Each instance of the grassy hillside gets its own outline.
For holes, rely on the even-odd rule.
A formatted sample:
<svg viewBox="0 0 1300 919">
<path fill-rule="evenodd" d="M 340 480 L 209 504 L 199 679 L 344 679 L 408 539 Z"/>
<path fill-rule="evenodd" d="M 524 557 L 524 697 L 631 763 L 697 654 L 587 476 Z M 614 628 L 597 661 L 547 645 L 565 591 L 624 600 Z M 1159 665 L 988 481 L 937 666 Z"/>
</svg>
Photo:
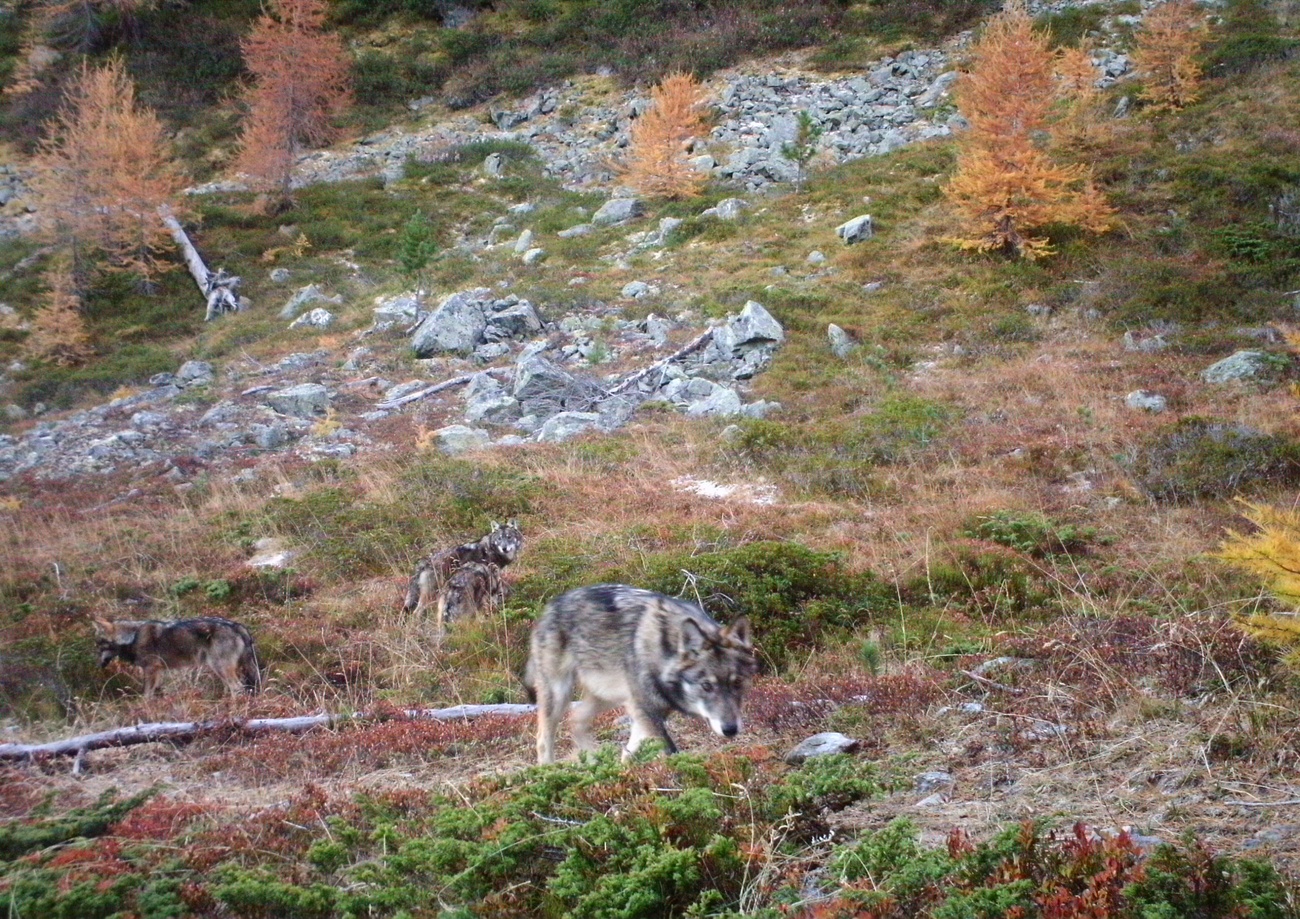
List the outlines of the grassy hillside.
<svg viewBox="0 0 1300 919">
<path fill-rule="evenodd" d="M 671 215 L 686 221 L 662 253 L 628 255 L 627 227 L 556 239 L 605 197 L 561 189 L 526 147 L 475 145 L 408 168 L 398 183 L 362 180 L 303 188 L 291 212 L 268 218 L 237 192 L 194 198 L 195 242 L 245 281 L 255 309 L 208 324 L 179 265 L 146 294 L 128 277 L 105 275 L 87 302 L 98 358 L 86 367 L 13 370 L 6 402 L 55 412 L 92 404 L 190 358 L 265 366 L 292 352 L 323 350 L 334 367 L 364 342 L 384 376 L 442 379 L 467 368 L 452 359 L 417 366 L 397 332 L 361 338 L 375 296 L 410 289 L 398 259 L 404 227 L 417 209 L 429 216 L 441 249 L 422 279 L 436 293 L 505 282 L 548 314 L 723 316 L 755 298 L 781 320 L 789 339 L 751 389 L 783 411 L 730 428 L 646 406 L 621 433 L 447 457 L 428 447 L 428 432 L 451 419 L 448 404 L 417 405 L 365 430 L 378 447 L 349 460 L 262 459 L 240 478 L 207 473 L 197 457 L 183 488 L 163 476 L 123 474 L 53 483 L 18 477 L 0 488 L 0 741 L 45 739 L 141 721 L 366 711 L 365 722 L 300 736 L 243 736 L 238 727 L 188 744 L 93 753 L 75 778 L 62 762 L 0 767 L 0 898 L 16 916 L 246 916 L 661 915 L 1286 917 L 1300 915 L 1300 839 L 1291 829 L 1300 760 L 1300 684 L 1284 650 L 1247 637 L 1234 617 L 1277 606 L 1256 581 L 1210 557 L 1229 527 L 1243 529 L 1236 495 L 1292 507 L 1300 474 L 1295 355 L 1282 334 L 1300 310 L 1300 76 L 1294 4 L 1232 3 L 1209 51 L 1203 99 L 1177 114 L 1137 109 L 1072 157 L 1092 165 L 1120 226 L 1095 239 L 1056 228 L 1057 257 L 1032 263 L 956 251 L 941 188 L 955 165 L 955 143 L 942 139 L 812 174 L 805 190 L 761 197 L 734 223 L 697 215 L 730 190 L 711 187 L 702 202 L 652 202 L 641 229 Z M 984 4 L 801 4 L 798 35 L 754 27 L 794 4 L 509 2 L 487 5 L 467 29 L 441 29 L 446 3 L 337 3 L 336 22 L 356 43 L 365 124 L 377 124 L 426 84 L 468 102 L 603 65 L 638 80 L 643 62 L 708 69 L 813 40 L 805 62 L 845 66 L 964 25 Z M 615 580 L 699 599 L 718 618 L 752 617 L 763 664 L 737 744 L 679 719 L 683 755 L 622 766 L 611 755 L 534 771 L 530 720 L 423 723 L 402 709 L 517 700 L 532 618 L 560 589 Z M 87 616 L 230 616 L 250 625 L 268 673 L 264 695 L 230 704 L 207 682 L 178 682 L 162 700 L 141 700 L 137 673 L 96 668 Z M 257 5 L 195 2 L 147 13 L 134 37 L 105 32 L 93 54 L 122 42 L 145 91 L 177 128 L 199 176 L 219 162 L 237 121 L 225 91 L 239 75 L 226 55 L 185 105 L 166 17 L 208 17 L 214 41 L 228 50 Z M 398 610 L 407 577 L 421 552 L 473 538 L 504 517 L 518 517 L 527 539 L 504 611 L 434 641 L 428 624 Z M 345 294 L 338 325 L 324 334 L 285 330 L 276 266 Z M 499 249 L 473 254 L 454 246 L 523 201 L 550 257 L 534 267 Z M 5 302 L 28 318 L 40 300 L 39 274 L 20 268 L 36 242 L 0 242 Z M 1200 371 L 1242 347 L 1272 355 L 1271 378 L 1223 387 L 1201 382 Z M 800 738 L 827 729 L 859 739 L 857 753 L 790 767 L 781 757 Z M 299 551 L 291 569 L 266 574 L 245 565 L 255 541 L 276 536 Z M 689 491 L 689 479 L 771 488 L 771 504 Z M 1093 14 L 1082 8 L 1044 19 L 1060 42 L 1078 40 Z M 877 236 L 845 248 L 833 227 L 869 210 Z M 0 366 L 23 357 L 24 330 L 0 325 Z M 833 321 L 863 345 L 845 359 L 832 355 L 825 330 Z M 1128 409 L 1124 396 L 1142 388 L 1168 397 L 1162 414 Z M 619 297 L 629 280 L 652 280 L 664 292 L 652 304 Z M 952 776 L 947 796 L 932 800 L 915 777 L 936 770 Z M 506 178 L 489 183 L 478 164 L 493 150 L 507 155 Z M 599 731 L 612 744 L 626 730 L 607 715 Z M 1108 91 L 1107 109 L 1136 89 L 1129 80 Z M 6 420 L 15 435 L 41 420 Z M 215 394 L 185 395 L 205 411 Z"/>
</svg>

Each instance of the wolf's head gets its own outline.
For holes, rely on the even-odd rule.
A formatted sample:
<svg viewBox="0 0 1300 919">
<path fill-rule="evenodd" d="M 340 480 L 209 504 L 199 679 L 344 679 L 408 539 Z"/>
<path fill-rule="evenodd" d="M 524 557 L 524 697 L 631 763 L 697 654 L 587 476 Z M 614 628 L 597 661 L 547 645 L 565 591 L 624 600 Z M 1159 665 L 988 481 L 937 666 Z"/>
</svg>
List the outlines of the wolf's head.
<svg viewBox="0 0 1300 919">
<path fill-rule="evenodd" d="M 113 659 L 120 658 L 129 663 L 134 662 L 134 648 L 137 631 L 142 623 L 131 621 L 114 621 L 93 617 L 96 643 L 100 666 L 105 668 Z"/>
<path fill-rule="evenodd" d="M 677 702 L 682 710 L 705 719 L 717 734 L 728 737 L 735 737 L 742 728 L 741 708 L 743 697 L 758 666 L 751 640 L 749 623 L 746 618 L 739 619 L 731 625 L 713 631 L 692 618 L 684 618 L 680 627 L 678 678 L 682 696 Z"/>
<path fill-rule="evenodd" d="M 523 547 L 524 538 L 516 520 L 512 518 L 502 525 L 494 521 L 490 532 L 487 537 L 488 545 L 495 564 L 503 566 L 516 560 Z"/>
</svg>

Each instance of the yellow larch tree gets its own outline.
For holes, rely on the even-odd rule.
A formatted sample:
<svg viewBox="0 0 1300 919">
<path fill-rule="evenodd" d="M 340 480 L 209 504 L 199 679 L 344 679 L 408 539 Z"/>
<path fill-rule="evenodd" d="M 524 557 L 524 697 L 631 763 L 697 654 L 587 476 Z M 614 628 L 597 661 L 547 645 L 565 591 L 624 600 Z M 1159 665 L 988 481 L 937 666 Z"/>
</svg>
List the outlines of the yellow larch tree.
<svg viewBox="0 0 1300 919">
<path fill-rule="evenodd" d="M 704 90 L 690 74 L 677 73 L 666 76 L 651 92 L 651 106 L 635 123 L 630 132 L 628 160 L 624 172 L 628 184 L 645 194 L 667 198 L 684 198 L 699 195 L 707 178 L 687 161 L 685 146 L 690 139 L 705 133 L 704 115 L 705 111 Z"/>
<path fill-rule="evenodd" d="M 1062 48 L 1057 53 L 1054 67 L 1056 78 L 1056 92 L 1063 110 L 1053 127 L 1053 137 L 1058 144 L 1070 145 L 1090 142 L 1096 136 L 1098 129 L 1098 110 L 1102 94 L 1097 85 L 1098 71 L 1092 60 L 1092 50 L 1086 43 L 1075 47 Z"/>
<path fill-rule="evenodd" d="M 324 143 L 336 136 L 334 121 L 351 106 L 350 58 L 341 37 L 325 30 L 328 6 L 325 0 L 273 0 L 242 44 L 245 64 L 255 80 L 246 96 L 249 114 L 244 126 L 236 168 L 250 176 L 261 188 L 279 193 L 282 203 L 288 203 L 292 167 L 303 150 L 310 146 Z"/>
<path fill-rule="evenodd" d="M 1154 109 L 1180 109 L 1198 97 L 1201 72 L 1197 57 L 1207 41 L 1204 14 L 1193 0 L 1169 0 L 1147 11 L 1135 39 L 1136 43 L 1133 58 L 1136 70 L 1147 78 L 1140 95 Z"/>
<path fill-rule="evenodd" d="M 91 252 L 102 254 L 111 266 L 137 271 L 147 278 L 155 268 L 158 253 L 172 243 L 157 211 L 161 206 L 173 206 L 185 180 L 172 155 L 164 126 L 154 112 L 137 104 L 134 87 L 120 58 L 113 58 L 99 68 L 84 65 L 70 88 L 65 103 L 33 161 L 35 185 L 46 234 L 70 254 L 73 273 L 80 287 L 85 280 Z"/>
<path fill-rule="evenodd" d="M 1242 616 L 1240 622 L 1245 631 L 1257 637 L 1277 644 L 1286 650 L 1291 661 L 1300 665 L 1300 511 L 1242 501 L 1245 515 L 1257 528 L 1253 534 L 1242 534 L 1230 531 L 1215 556 L 1260 578 L 1265 588 L 1291 610 L 1283 613 L 1258 613 Z"/>
<path fill-rule="evenodd" d="M 70 264 L 63 257 L 47 270 L 46 277 L 48 288 L 44 304 L 37 310 L 33 318 L 31 331 L 24 344 L 28 355 L 63 366 L 74 366 L 82 363 L 94 353 L 82 313 L 82 304 Z"/>
<path fill-rule="evenodd" d="M 973 50 L 971 68 L 957 81 L 957 105 L 971 127 L 962 137 L 957 171 L 944 190 L 959 217 L 957 232 L 950 240 L 963 248 L 981 251 L 1006 251 L 1024 258 L 1036 259 L 1053 253 L 1048 239 L 1032 232 L 1050 224 L 1075 225 L 1093 233 L 1109 229 L 1113 212 L 1093 185 L 1087 166 L 1055 164 L 1039 142 L 1049 129 L 1049 117 L 1056 98 L 1053 59 L 1047 34 L 1035 28 L 1022 0 L 1010 0 L 1003 11 L 988 22 Z"/>
</svg>

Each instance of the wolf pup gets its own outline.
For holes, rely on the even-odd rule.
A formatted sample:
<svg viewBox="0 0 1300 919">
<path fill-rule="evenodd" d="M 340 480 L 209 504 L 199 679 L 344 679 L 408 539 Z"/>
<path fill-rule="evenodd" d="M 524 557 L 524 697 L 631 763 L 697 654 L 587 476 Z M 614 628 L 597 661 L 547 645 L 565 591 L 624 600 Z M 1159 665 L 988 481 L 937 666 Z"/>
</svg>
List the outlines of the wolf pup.
<svg viewBox="0 0 1300 919">
<path fill-rule="evenodd" d="M 593 749 L 592 721 L 601 713 L 623 704 L 633 725 L 623 758 L 628 759 L 648 737 L 662 740 L 670 753 L 678 750 L 666 730 L 665 719 L 672 710 L 705 719 L 716 733 L 731 738 L 741 730 L 741 700 L 758 668 L 747 619 L 741 618 L 725 628 L 692 603 L 624 585 L 608 584 L 575 589 L 551 601 L 534 627 L 524 681 L 538 706 L 537 749 L 539 763 L 553 763 L 559 723 L 571 700 L 576 682 L 586 692 L 572 715 L 572 731 L 578 749 Z"/>
<path fill-rule="evenodd" d="M 112 621 L 93 617 L 100 666 L 106 666 L 115 658 L 140 667 L 144 677 L 144 697 L 150 697 L 156 693 L 164 673 L 169 670 L 207 668 L 223 682 L 232 696 L 244 692 L 251 694 L 260 691 L 261 672 L 252 637 L 246 627 L 239 623 L 222 618 L 209 617 L 171 621 Z"/>
<path fill-rule="evenodd" d="M 517 559 L 524 545 L 524 537 L 515 519 L 511 519 L 503 526 L 494 521 L 488 534 L 476 541 L 434 553 L 422 559 L 410 581 L 403 607 L 404 612 L 421 612 L 430 604 L 438 591 L 458 568 L 470 562 L 495 565 L 502 569 Z"/>
<path fill-rule="evenodd" d="M 504 606 L 505 592 L 499 566 L 492 563 L 468 562 L 454 572 L 439 593 L 435 622 L 436 635 L 442 636 L 446 622 L 474 617 Z"/>
</svg>

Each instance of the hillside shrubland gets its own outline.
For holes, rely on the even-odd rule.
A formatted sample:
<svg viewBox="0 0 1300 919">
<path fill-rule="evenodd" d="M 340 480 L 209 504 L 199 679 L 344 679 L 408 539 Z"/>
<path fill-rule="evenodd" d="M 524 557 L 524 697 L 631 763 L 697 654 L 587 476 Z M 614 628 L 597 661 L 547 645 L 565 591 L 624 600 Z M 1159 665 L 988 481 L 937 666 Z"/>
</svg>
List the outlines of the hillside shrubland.
<svg viewBox="0 0 1300 919">
<path fill-rule="evenodd" d="M 1255 557 L 1290 560 L 1300 459 L 1296 334 L 1300 295 L 1300 12 L 1294 3 L 1226 0 L 1198 52 L 1199 95 L 1176 110 L 1143 105 L 1140 74 L 1100 90 L 1096 131 L 1050 152 L 1063 167 L 1086 167 L 1114 215 L 1104 234 L 1048 223 L 1049 257 L 960 250 L 946 188 L 962 156 L 960 132 L 836 166 L 812 159 L 803 183 L 752 196 L 736 221 L 700 214 L 737 191 L 712 180 L 695 199 L 654 200 L 636 224 L 558 238 L 605 202 L 608 188 L 564 188 L 523 134 L 488 136 L 407 161 L 401 175 L 302 185 L 280 212 L 228 188 L 186 197 L 195 245 L 243 281 L 252 308 L 208 323 L 185 267 L 164 256 L 147 284 L 129 270 L 95 271 L 79 296 L 92 359 L 62 364 L 31 357 L 31 321 L 48 298 L 41 243 L 28 234 L 0 241 L 4 448 L 53 420 L 133 393 L 190 358 L 230 369 L 229 389 L 195 387 L 176 398 L 199 416 L 260 382 L 260 370 L 308 351 L 340 375 L 437 382 L 474 368 L 460 357 L 417 361 L 399 332 L 371 331 L 373 300 L 420 287 L 438 296 L 476 286 L 508 288 L 540 305 L 546 318 L 591 317 L 590 334 L 614 351 L 616 321 L 667 312 L 699 325 L 759 300 L 783 325 L 787 339 L 746 395 L 782 404 L 763 418 L 693 419 L 650 401 L 618 432 L 443 455 L 430 433 L 458 419 L 460 401 L 430 399 L 363 423 L 376 398 L 350 389 L 312 434 L 360 428 L 366 449 L 321 459 L 287 451 L 174 458 L 169 472 L 126 470 L 61 479 L 29 472 L 0 483 L 0 743 L 51 739 L 138 722 L 214 719 L 227 726 L 189 743 L 100 751 L 77 760 L 0 764 L 0 898 L 14 916 L 440 916 L 1285 917 L 1299 916 L 1300 693 L 1289 582 Z M 336 125 L 351 137 L 422 129 L 467 110 L 487 123 L 499 101 L 568 79 L 575 109 L 684 70 L 715 87 L 730 67 L 858 74 L 886 55 L 949 41 L 993 11 L 994 3 L 501 0 L 497 3 L 334 0 L 328 22 L 350 49 L 357 106 Z M 684 717 L 673 723 L 685 753 L 620 763 L 613 751 L 533 768 L 532 720 L 418 721 L 406 709 L 520 701 L 530 626 L 548 598 L 574 587 L 614 580 L 693 599 L 722 622 L 750 616 L 762 665 L 739 738 L 727 743 Z M 196 182 L 224 177 L 241 127 L 239 46 L 261 4 L 197 0 L 144 6 L 128 19 L 99 3 L 32 92 L 3 98 L 4 159 L 23 168 L 79 61 L 118 54 Z M 134 670 L 97 668 L 89 618 L 233 617 L 253 630 L 267 675 L 262 695 L 230 702 L 210 680 L 175 678 L 161 699 L 142 699 Z M 476 538 L 511 517 L 527 536 L 503 609 L 434 638 L 430 622 L 400 611 L 407 580 L 421 554 Z M 1105 21 L 1118 51 L 1133 51 L 1142 4 L 1057 5 L 1034 20 L 1057 48 L 1095 40 Z M 279 268 L 343 296 L 329 330 L 286 329 Z M 548 256 L 527 266 L 510 249 L 469 246 L 521 203 Z M 245 735 L 239 720 L 319 711 L 366 713 L 350 725 L 298 735 Z M 34 3 L 0 8 L 0 80 L 21 76 Z M 856 752 L 789 765 L 785 751 L 820 730 L 856 738 Z M 1206 368 L 1241 350 L 1261 351 L 1267 371 L 1250 382 L 1206 383 Z M 287 569 L 253 569 L 246 561 L 268 537 L 295 551 Z M 625 237 L 669 217 L 683 220 L 660 249 L 636 249 Z M 833 228 L 869 211 L 875 237 L 846 247 Z M 661 292 L 645 302 L 620 293 L 630 280 L 652 281 Z M 858 345 L 837 357 L 826 336 L 833 322 Z M 1163 412 L 1129 407 L 1135 390 L 1161 394 Z M 596 724 L 611 745 L 627 730 L 610 714 Z M 360 346 L 369 349 L 367 371 L 340 370 Z M 637 370 L 621 355 L 594 373 Z"/>
</svg>

